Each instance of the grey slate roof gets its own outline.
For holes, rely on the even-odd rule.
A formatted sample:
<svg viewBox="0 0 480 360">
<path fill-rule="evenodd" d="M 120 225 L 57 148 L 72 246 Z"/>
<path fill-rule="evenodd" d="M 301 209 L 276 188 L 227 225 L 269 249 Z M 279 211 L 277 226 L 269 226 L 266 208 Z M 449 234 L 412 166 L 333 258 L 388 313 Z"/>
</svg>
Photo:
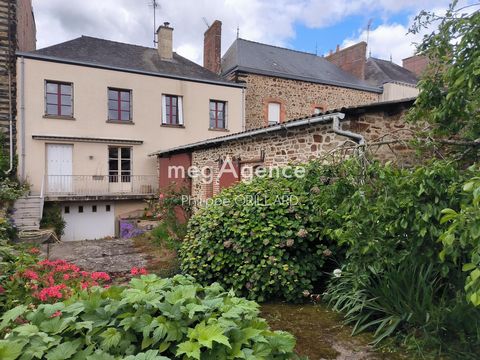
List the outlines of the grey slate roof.
<svg viewBox="0 0 480 360">
<path fill-rule="evenodd" d="M 381 86 L 385 83 L 392 82 L 396 82 L 408 84 L 415 86 L 418 82 L 418 79 L 414 73 L 390 61 L 389 61 L 371 57 L 367 59 L 365 71 L 365 78 L 367 82 L 374 86 Z"/>
<path fill-rule="evenodd" d="M 188 78 L 216 82 L 226 83 L 234 85 L 221 77 L 197 64 L 175 53 L 171 61 L 162 60 L 159 55 L 157 49 L 112 41 L 87 36 L 83 36 L 72 40 L 27 53 L 18 53 L 21 55 L 43 58 L 49 58 L 63 60 L 80 63 L 85 63 L 102 67 L 107 67 L 163 75 L 175 76 L 183 78 Z"/>
<path fill-rule="evenodd" d="M 363 81 L 344 71 L 332 63 L 322 57 L 312 54 L 255 42 L 239 38 L 235 40 L 222 59 L 222 75 L 237 71 L 304 81 L 326 84 L 358 89 L 381 93 L 381 89 L 377 86 L 373 86 Z"/>
</svg>

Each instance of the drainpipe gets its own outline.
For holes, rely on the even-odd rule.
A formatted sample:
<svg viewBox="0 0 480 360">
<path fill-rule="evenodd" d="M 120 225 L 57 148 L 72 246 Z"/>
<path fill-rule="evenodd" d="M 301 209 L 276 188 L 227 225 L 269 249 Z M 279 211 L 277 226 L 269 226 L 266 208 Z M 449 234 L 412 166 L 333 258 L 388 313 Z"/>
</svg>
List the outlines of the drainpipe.
<svg viewBox="0 0 480 360">
<path fill-rule="evenodd" d="M 340 114 L 333 117 L 333 125 L 332 125 L 334 133 L 343 136 L 347 137 L 355 141 L 358 145 L 362 146 L 362 147 L 366 145 L 366 143 L 365 139 L 361 134 L 355 133 L 350 131 L 342 130 L 340 124 L 340 119 L 343 119 L 345 116 L 345 114 Z"/>
<path fill-rule="evenodd" d="M 25 66 L 24 57 L 21 57 L 21 64 L 20 95 L 20 105 L 21 117 L 20 116 L 21 123 L 21 157 L 22 161 L 21 170 L 21 180 L 24 181 L 25 179 Z"/>
<path fill-rule="evenodd" d="M 242 107 L 241 111 L 242 121 L 242 130 L 240 131 L 245 131 L 245 125 L 246 127 L 245 120 L 245 89 L 243 86 L 242 91 Z"/>
<path fill-rule="evenodd" d="M 8 78 L 9 100 L 9 165 L 10 163 L 9 169 L 4 173 L 9 174 L 13 169 L 13 140 L 14 142 L 13 135 L 13 125 L 12 104 L 12 80 L 11 69 L 9 69 L 8 72 Z"/>
</svg>

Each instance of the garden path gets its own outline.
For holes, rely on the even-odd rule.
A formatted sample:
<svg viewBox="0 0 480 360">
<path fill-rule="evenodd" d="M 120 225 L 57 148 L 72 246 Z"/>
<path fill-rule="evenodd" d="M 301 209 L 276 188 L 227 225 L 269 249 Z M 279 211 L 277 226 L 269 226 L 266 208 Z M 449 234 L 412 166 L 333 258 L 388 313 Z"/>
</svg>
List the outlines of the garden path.
<svg viewBox="0 0 480 360">
<path fill-rule="evenodd" d="M 62 259 L 75 264 L 86 271 L 103 271 L 111 274 L 128 273 L 132 267 L 145 267 L 147 264 L 147 255 L 141 252 L 134 246 L 134 242 L 129 239 L 110 239 L 106 240 L 73 241 L 49 244 L 48 257 L 53 260 Z M 43 245 L 42 251 L 47 254 L 47 245 Z"/>
</svg>

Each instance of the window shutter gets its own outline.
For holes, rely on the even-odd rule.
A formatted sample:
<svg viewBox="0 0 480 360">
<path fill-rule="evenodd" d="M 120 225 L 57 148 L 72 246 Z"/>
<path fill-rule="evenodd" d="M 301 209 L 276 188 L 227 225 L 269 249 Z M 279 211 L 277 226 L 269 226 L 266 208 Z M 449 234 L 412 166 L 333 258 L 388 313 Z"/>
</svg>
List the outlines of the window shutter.
<svg viewBox="0 0 480 360">
<path fill-rule="evenodd" d="M 179 125 L 183 125 L 184 124 L 183 113 L 183 98 L 182 96 L 178 96 L 178 113 Z"/>
<path fill-rule="evenodd" d="M 167 123 L 166 114 L 166 96 L 164 95 L 162 95 L 162 124 L 166 124 Z"/>
</svg>

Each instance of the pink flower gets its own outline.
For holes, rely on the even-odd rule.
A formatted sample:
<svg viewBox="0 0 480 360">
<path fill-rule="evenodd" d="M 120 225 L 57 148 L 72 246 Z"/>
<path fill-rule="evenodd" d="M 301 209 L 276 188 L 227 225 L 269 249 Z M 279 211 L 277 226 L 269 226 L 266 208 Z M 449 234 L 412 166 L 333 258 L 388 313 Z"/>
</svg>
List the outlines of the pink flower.
<svg viewBox="0 0 480 360">
<path fill-rule="evenodd" d="M 54 318 L 62 315 L 62 312 L 61 311 L 57 311 L 51 315 L 50 318 Z"/>
<path fill-rule="evenodd" d="M 52 286 L 41 290 L 38 295 L 38 298 L 42 301 L 46 301 L 52 298 L 62 299 L 63 295 L 62 290 L 66 288 L 66 284 L 62 284 L 60 285 Z"/>
<path fill-rule="evenodd" d="M 131 275 L 147 275 L 148 273 L 148 271 L 144 268 L 142 268 L 132 267 L 131 271 Z"/>
<path fill-rule="evenodd" d="M 32 280 L 38 280 L 39 278 L 38 274 L 35 272 L 31 270 L 26 270 L 23 275 L 26 278 Z"/>
<path fill-rule="evenodd" d="M 89 285 L 88 286 L 88 282 L 81 282 L 81 289 L 87 289 Z"/>
<path fill-rule="evenodd" d="M 91 274 L 91 278 L 94 280 L 103 280 L 108 281 L 110 280 L 110 276 L 107 273 L 103 272 L 94 272 Z"/>
<path fill-rule="evenodd" d="M 70 279 L 70 275 L 68 274 L 64 274 L 63 277 L 64 280 L 67 281 Z"/>
<path fill-rule="evenodd" d="M 159 199 L 162 199 L 166 196 L 162 193 L 159 194 Z"/>
<path fill-rule="evenodd" d="M 34 247 L 30 249 L 27 251 L 31 254 L 35 255 L 40 253 L 40 250 L 38 248 Z"/>
<path fill-rule="evenodd" d="M 1 285 L 0 287 L 0 294 L 4 293 L 5 291 L 5 290 Z"/>
</svg>

